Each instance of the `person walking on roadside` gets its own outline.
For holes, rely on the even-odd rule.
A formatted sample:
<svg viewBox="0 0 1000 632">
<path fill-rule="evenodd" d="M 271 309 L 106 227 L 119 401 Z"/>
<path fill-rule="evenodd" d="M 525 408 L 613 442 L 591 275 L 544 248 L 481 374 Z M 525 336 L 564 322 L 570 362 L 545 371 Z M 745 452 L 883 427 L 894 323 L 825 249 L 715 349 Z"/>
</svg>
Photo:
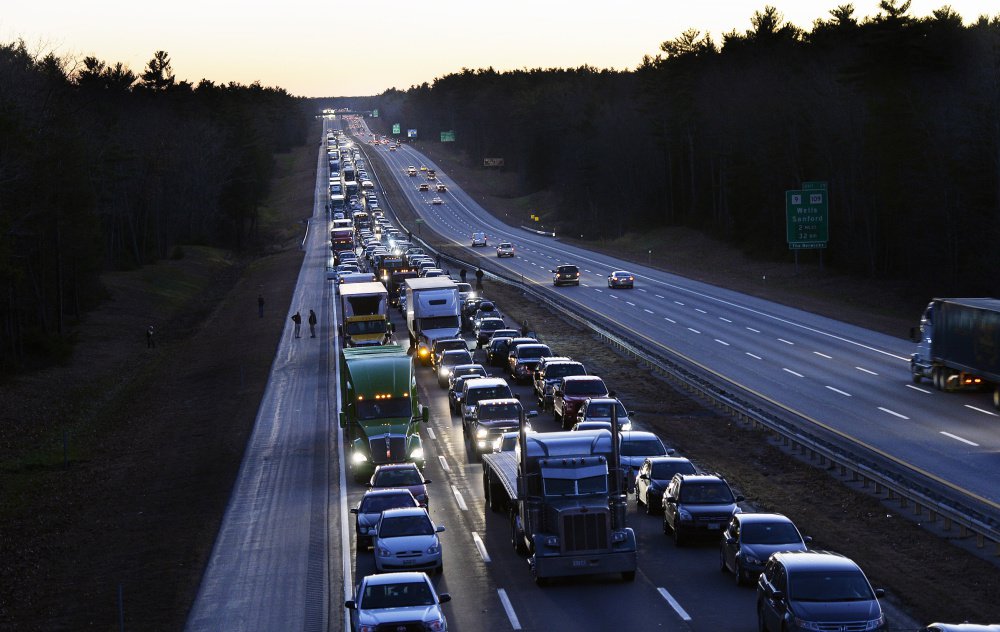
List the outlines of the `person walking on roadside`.
<svg viewBox="0 0 1000 632">
<path fill-rule="evenodd" d="M 522 324 L 521 329 L 521 336 L 524 337 L 528 336 L 530 330 L 528 324 L 527 320 L 525 319 Z"/>
<path fill-rule="evenodd" d="M 477 268 L 475 275 L 476 279 L 477 290 L 483 290 L 483 281 L 484 273 L 481 268 Z"/>
<path fill-rule="evenodd" d="M 459 274 L 462 283 L 466 282 L 467 272 L 464 268 L 461 268 Z"/>
<path fill-rule="evenodd" d="M 258 312 L 259 318 L 263 318 L 264 314 L 264 306 L 265 302 L 262 294 L 259 294 L 257 301 L 258 307 Z"/>
<path fill-rule="evenodd" d="M 298 311 L 290 317 L 294 324 L 294 338 L 300 338 L 300 330 L 302 319 L 300 314 Z"/>
<path fill-rule="evenodd" d="M 155 345 L 154 328 L 152 325 L 149 325 L 146 331 L 147 344 L 147 348 L 155 348 L 156 344 Z"/>
<path fill-rule="evenodd" d="M 312 338 L 316 338 L 316 331 L 317 317 L 314 310 L 310 309 L 309 312 L 308 321 L 310 329 L 310 333 Z"/>
</svg>

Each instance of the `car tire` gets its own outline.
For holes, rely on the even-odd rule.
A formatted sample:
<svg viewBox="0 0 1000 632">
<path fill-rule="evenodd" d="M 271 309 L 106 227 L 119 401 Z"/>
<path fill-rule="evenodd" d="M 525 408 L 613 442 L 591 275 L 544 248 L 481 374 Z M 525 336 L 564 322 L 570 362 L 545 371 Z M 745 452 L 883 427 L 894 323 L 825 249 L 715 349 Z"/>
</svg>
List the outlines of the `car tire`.
<svg viewBox="0 0 1000 632">
<path fill-rule="evenodd" d="M 651 502 L 649 501 L 648 492 L 647 493 L 647 500 L 643 503 L 645 507 L 645 511 L 646 515 L 654 515 L 654 509 Z M 639 495 L 637 490 L 636 495 L 638 501 Z"/>
<path fill-rule="evenodd" d="M 443 575 L 443 562 L 439 565 L 438 565 L 434 571 L 435 574 L 440 575 L 438 576 Z"/>
<path fill-rule="evenodd" d="M 748 579 L 744 570 L 738 558 L 734 561 L 734 570 L 735 582 L 737 586 L 742 586 L 748 583 Z"/>
<path fill-rule="evenodd" d="M 675 526 L 673 529 L 673 539 L 676 547 L 683 547 L 686 542 L 686 538 L 681 534 L 681 530 Z"/>
<path fill-rule="evenodd" d="M 662 523 L 662 527 L 663 533 L 668 536 L 671 532 L 671 530 L 667 519 L 665 514 Z"/>
<path fill-rule="evenodd" d="M 634 582 L 636 574 L 636 571 L 625 571 L 621 572 L 623 581 L 627 583 L 630 582 Z"/>
<path fill-rule="evenodd" d="M 758 632 L 768 632 L 763 613 L 762 606 L 758 605 L 757 612 Z"/>
</svg>

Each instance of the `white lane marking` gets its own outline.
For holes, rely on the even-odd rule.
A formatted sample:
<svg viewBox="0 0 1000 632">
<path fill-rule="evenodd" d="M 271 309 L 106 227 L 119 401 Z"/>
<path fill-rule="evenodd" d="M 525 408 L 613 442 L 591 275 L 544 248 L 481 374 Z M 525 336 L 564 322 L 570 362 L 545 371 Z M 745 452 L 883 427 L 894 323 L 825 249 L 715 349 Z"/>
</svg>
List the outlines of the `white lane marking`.
<svg viewBox="0 0 1000 632">
<path fill-rule="evenodd" d="M 788 345 L 793 345 L 793 347 L 795 343 L 789 341 L 784 339 L 778 338 L 777 340 Z"/>
<path fill-rule="evenodd" d="M 931 394 L 931 391 L 911 384 L 906 384 L 905 386 L 914 390 L 927 394 Z"/>
<path fill-rule="evenodd" d="M 832 356 L 816 351 L 812 352 L 816 355 L 817 355 L 826 359 L 832 359 Z"/>
<path fill-rule="evenodd" d="M 715 338 L 717 339 L 714 339 L 716 342 L 721 344 L 725 346 L 731 346 L 729 343 L 722 340 Z"/>
<path fill-rule="evenodd" d="M 639 290 L 637 291 L 643 292 L 647 292 L 647 290 L 640 288 L 636 288 Z"/>
<path fill-rule="evenodd" d="M 993 416 L 997 416 L 997 414 L 990 411 L 966 404 L 965 407 L 978 412 L 988 415 Z"/>
<path fill-rule="evenodd" d="M 464 498 L 460 492 L 454 484 L 452 484 L 451 487 L 454 495 L 459 506 L 462 511 L 467 511 L 468 507 L 464 500 Z"/>
<path fill-rule="evenodd" d="M 438 457 L 440 465 L 444 471 L 449 473 L 452 471 L 451 470 L 444 456 L 443 455 L 439 455 Z"/>
<path fill-rule="evenodd" d="M 698 334 L 702 333 L 701 332 L 695 329 L 688 327 L 687 329 L 692 332 Z"/>
<path fill-rule="evenodd" d="M 671 319 L 667 317 L 664 317 L 664 321 L 665 320 L 673 324 L 676 324 L 676 321 Z"/>
<path fill-rule="evenodd" d="M 854 367 L 858 370 L 868 374 L 877 376 L 879 374 L 875 372 L 861 367 Z"/>
<path fill-rule="evenodd" d="M 889 414 L 894 416 L 905 420 L 909 420 L 909 417 L 906 416 L 886 408 L 882 407 L 878 407 L 878 409 Z"/>
<path fill-rule="evenodd" d="M 650 314 L 654 314 L 655 313 L 651 310 L 644 308 L 644 311 Z"/>
<path fill-rule="evenodd" d="M 603 290 L 601 289 L 595 288 L 595 291 L 599 292 L 603 292 Z"/>
<path fill-rule="evenodd" d="M 745 352 L 746 354 L 747 355 L 758 360 L 762 360 L 762 357 L 761 357 L 749 352 Z"/>
<path fill-rule="evenodd" d="M 627 304 L 631 306 L 635 306 L 635 303 L 628 301 L 626 301 L 626 305 Z"/>
<path fill-rule="evenodd" d="M 433 429 L 427 426 L 426 430 L 429 436 L 432 440 L 436 440 L 436 436 Z"/>
<path fill-rule="evenodd" d="M 718 317 L 719 319 L 727 323 L 732 323 L 733 321 L 729 319 L 722 317 Z"/>
<path fill-rule="evenodd" d="M 694 310 L 696 311 L 703 314 L 707 314 L 707 311 L 697 308 Z"/>
<path fill-rule="evenodd" d="M 581 283 L 581 286 L 584 287 L 590 287 L 589 284 L 583 283 Z"/>
<path fill-rule="evenodd" d="M 668 591 L 662 587 L 658 587 L 657 589 L 660 594 L 670 605 L 684 621 L 690 621 L 691 617 Z"/>
<path fill-rule="evenodd" d="M 757 333 L 761 333 L 761 331 L 750 327 L 746 327 L 746 329 L 752 332 Z"/>
<path fill-rule="evenodd" d="M 484 563 L 490 563 L 491 559 L 487 551 L 484 543 L 480 537 L 477 532 L 472 531 L 471 535 Z"/>
<path fill-rule="evenodd" d="M 589 273 L 593 272 L 592 271 L 588 269 L 585 269 L 584 272 Z"/>
<path fill-rule="evenodd" d="M 617 300 L 619 297 L 613 294 L 609 294 L 610 297 Z"/>
<path fill-rule="evenodd" d="M 504 588 L 498 589 L 498 594 L 505 611 L 511 624 L 512 630 L 521 630 L 521 626 L 511 603 Z"/>
<path fill-rule="evenodd" d="M 679 301 L 674 301 L 675 304 L 682 306 L 685 304 Z"/>
<path fill-rule="evenodd" d="M 787 368 L 783 368 L 782 370 L 795 376 L 800 378 L 804 377 L 803 375 L 792 370 Z"/>
<path fill-rule="evenodd" d="M 826 388 L 832 391 L 847 397 L 851 397 L 852 395 L 851 394 L 831 386 L 827 385 Z"/>
<path fill-rule="evenodd" d="M 979 444 L 968 440 L 956 435 L 944 431 L 940 431 L 940 434 L 974 447 L 979 447 Z"/>
<path fill-rule="evenodd" d="M 662 295 L 656 294 L 654 296 L 658 298 L 662 299 L 666 298 Z"/>
</svg>

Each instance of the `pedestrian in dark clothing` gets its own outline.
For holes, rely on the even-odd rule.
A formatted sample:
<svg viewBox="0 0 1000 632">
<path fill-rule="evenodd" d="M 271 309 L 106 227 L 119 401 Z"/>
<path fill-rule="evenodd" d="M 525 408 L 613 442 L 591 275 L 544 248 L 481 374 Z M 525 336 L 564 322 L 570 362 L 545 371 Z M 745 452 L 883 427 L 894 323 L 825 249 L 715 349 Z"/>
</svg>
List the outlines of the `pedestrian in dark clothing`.
<svg viewBox="0 0 1000 632">
<path fill-rule="evenodd" d="M 147 341 L 147 348 L 155 348 L 154 328 L 151 324 L 147 329 L 146 333 Z"/>
<path fill-rule="evenodd" d="M 476 277 L 477 289 L 482 290 L 483 286 L 482 280 L 483 282 L 484 273 L 481 268 L 478 268 L 475 274 Z"/>
<path fill-rule="evenodd" d="M 461 269 L 460 270 L 459 274 L 461 281 L 462 282 L 466 282 L 467 271 L 463 268 Z"/>
<path fill-rule="evenodd" d="M 263 296 L 259 295 L 257 300 L 258 308 L 258 312 L 259 318 L 263 318 L 264 314 L 264 306 L 265 302 Z"/>
<path fill-rule="evenodd" d="M 310 308 L 309 313 L 308 321 L 310 328 L 311 337 L 314 338 L 316 337 L 316 331 L 317 317 L 314 311 Z"/>
<path fill-rule="evenodd" d="M 294 324 L 294 336 L 299 339 L 300 336 L 300 330 L 302 319 L 299 312 L 297 312 L 290 317 Z"/>
<path fill-rule="evenodd" d="M 527 336 L 529 332 L 529 328 L 527 320 L 524 320 L 521 327 L 521 334 L 522 338 Z"/>
</svg>

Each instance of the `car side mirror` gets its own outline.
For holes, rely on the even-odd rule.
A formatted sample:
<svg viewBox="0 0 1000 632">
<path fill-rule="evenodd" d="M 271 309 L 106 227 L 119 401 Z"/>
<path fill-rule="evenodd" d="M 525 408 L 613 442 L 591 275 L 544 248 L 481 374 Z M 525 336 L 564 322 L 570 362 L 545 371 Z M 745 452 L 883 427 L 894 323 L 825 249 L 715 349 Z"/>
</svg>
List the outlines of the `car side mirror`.
<svg viewBox="0 0 1000 632">
<path fill-rule="evenodd" d="M 422 483 L 427 484 L 431 484 L 432 482 L 432 480 L 428 479 L 426 479 L 422 481 L 424 482 Z"/>
<path fill-rule="evenodd" d="M 670 448 L 669 447 L 666 451 L 666 454 L 669 456 L 673 456 L 676 452 L 674 449 Z"/>
<path fill-rule="evenodd" d="M 370 489 L 374 486 L 369 482 L 364 484 L 367 489 Z"/>
<path fill-rule="evenodd" d="M 664 499 L 665 502 L 670 503 L 674 503 L 678 502 L 676 497 L 671 495 L 672 496 L 666 496 Z"/>
<path fill-rule="evenodd" d="M 644 480 L 648 481 L 649 480 L 649 476 L 645 474 L 640 474 L 639 477 L 640 480 Z"/>
<path fill-rule="evenodd" d="M 439 603 L 446 603 L 451 601 L 451 597 L 449 593 L 442 593 L 438 595 L 439 599 Z"/>
<path fill-rule="evenodd" d="M 885 595 L 885 590 L 881 588 L 878 588 L 874 589 L 875 596 L 878 598 L 883 598 Z"/>
<path fill-rule="evenodd" d="M 805 536 L 803 539 L 804 542 L 808 544 L 812 542 L 813 540 L 814 539 L 810 536 Z"/>
<path fill-rule="evenodd" d="M 352 508 L 349 510 L 351 514 L 358 514 L 359 512 L 360 511 L 356 508 Z"/>
<path fill-rule="evenodd" d="M 439 533 L 444 532 L 447 528 L 443 525 L 437 525 L 434 532 Z"/>
<path fill-rule="evenodd" d="M 538 415 L 538 411 L 534 410 L 532 410 L 526 413 L 526 417 L 530 418 L 537 417 Z"/>
<path fill-rule="evenodd" d="M 344 604 L 347 609 L 355 610 L 357 607 L 356 602 L 353 600 L 346 600 Z"/>
<path fill-rule="evenodd" d="M 554 270 L 551 270 L 551 273 L 555 273 L 558 271 Z"/>
<path fill-rule="evenodd" d="M 742 495 L 738 495 L 735 497 L 735 501 L 737 502 L 741 502 L 745 500 L 745 497 Z"/>
<path fill-rule="evenodd" d="M 626 412 L 629 417 L 632 417 L 636 415 L 636 413 L 635 411 L 630 410 Z"/>
<path fill-rule="evenodd" d="M 519 394 L 514 394 L 514 398 L 518 400 L 522 399 L 521 398 L 521 395 Z"/>
</svg>

